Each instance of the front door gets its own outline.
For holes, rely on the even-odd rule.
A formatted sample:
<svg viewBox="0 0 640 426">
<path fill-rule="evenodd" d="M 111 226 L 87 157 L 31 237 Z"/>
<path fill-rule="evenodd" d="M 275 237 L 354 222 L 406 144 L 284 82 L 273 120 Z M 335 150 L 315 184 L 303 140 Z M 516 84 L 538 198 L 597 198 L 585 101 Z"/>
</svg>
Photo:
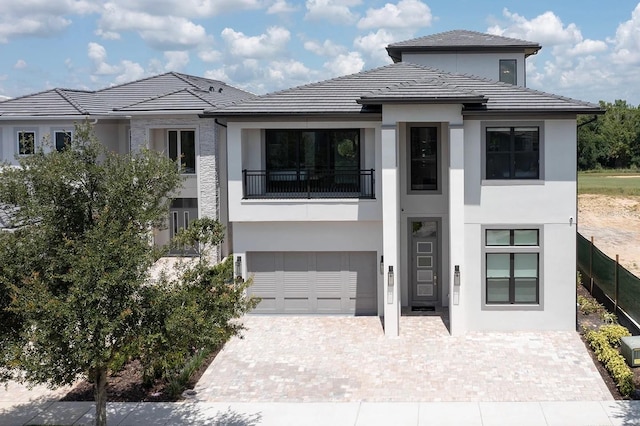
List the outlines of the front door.
<svg viewBox="0 0 640 426">
<path fill-rule="evenodd" d="M 410 265 L 410 274 L 411 280 L 410 284 L 411 306 L 433 306 L 438 304 L 440 295 L 438 283 L 438 250 L 439 246 L 438 241 L 438 222 L 434 220 L 410 220 L 410 254 L 411 258 Z"/>
</svg>

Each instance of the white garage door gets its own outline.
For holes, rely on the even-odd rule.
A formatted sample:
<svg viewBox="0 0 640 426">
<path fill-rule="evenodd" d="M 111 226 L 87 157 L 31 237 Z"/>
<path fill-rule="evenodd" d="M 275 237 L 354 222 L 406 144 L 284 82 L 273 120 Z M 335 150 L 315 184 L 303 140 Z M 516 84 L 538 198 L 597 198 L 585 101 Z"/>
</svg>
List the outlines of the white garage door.
<svg viewBox="0 0 640 426">
<path fill-rule="evenodd" d="M 259 313 L 323 313 L 365 315 L 377 315 L 377 286 L 376 252 L 248 252 L 247 256 L 249 276 L 253 276 L 253 283 L 249 290 L 250 294 L 259 296 L 262 300 L 254 312 Z"/>
</svg>

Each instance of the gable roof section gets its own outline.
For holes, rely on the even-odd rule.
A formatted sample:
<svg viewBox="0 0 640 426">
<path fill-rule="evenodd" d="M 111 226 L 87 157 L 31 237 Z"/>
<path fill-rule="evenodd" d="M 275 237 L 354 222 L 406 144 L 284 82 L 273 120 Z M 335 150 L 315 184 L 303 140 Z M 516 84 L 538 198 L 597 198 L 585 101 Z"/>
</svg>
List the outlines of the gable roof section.
<svg viewBox="0 0 640 426">
<path fill-rule="evenodd" d="M 117 115 L 117 111 L 143 111 L 155 112 L 163 110 L 163 106 L 170 107 L 165 109 L 170 111 L 187 110 L 201 110 L 215 106 L 222 106 L 254 95 L 219 81 L 172 72 L 151 77 L 95 91 L 86 91 L 63 89 L 54 89 L 0 102 L 0 116 L 27 116 L 32 117 L 63 116 Z M 186 96 L 169 96 L 186 90 Z"/>
<path fill-rule="evenodd" d="M 424 66 L 400 62 L 360 73 L 337 78 L 260 96 L 222 108 L 213 109 L 205 112 L 217 116 L 282 115 L 331 115 L 379 113 L 380 109 L 374 106 L 388 103 L 459 103 L 464 105 L 462 113 L 552 113 L 556 112 L 577 113 L 587 113 L 602 112 L 598 105 L 473 76 L 449 73 Z"/>
<path fill-rule="evenodd" d="M 386 49 L 390 57 L 396 62 L 401 60 L 402 52 L 432 52 L 455 51 L 517 51 L 524 52 L 526 57 L 536 53 L 542 48 L 538 43 L 512 38 L 466 30 L 453 30 L 390 44 Z"/>
<path fill-rule="evenodd" d="M 82 106 L 76 99 L 91 92 L 74 91 L 65 89 L 52 89 L 46 91 L 11 99 L 6 101 L 0 102 L 0 115 L 25 116 L 54 116 L 58 115 L 71 116 L 81 116 L 87 114 L 87 109 Z"/>
</svg>

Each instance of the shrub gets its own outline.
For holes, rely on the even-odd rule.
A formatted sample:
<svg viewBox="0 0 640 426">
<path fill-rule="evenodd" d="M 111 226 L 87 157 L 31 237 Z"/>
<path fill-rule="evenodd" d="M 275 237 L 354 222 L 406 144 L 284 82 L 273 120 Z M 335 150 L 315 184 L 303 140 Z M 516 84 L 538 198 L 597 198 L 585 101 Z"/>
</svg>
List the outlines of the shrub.
<svg viewBox="0 0 640 426">
<path fill-rule="evenodd" d="M 623 396 L 628 397 L 634 392 L 635 388 L 633 380 L 633 373 L 626 363 L 623 356 L 613 346 L 614 342 L 619 345 L 620 337 L 630 335 L 627 329 L 619 325 L 606 325 L 597 330 L 591 330 L 586 332 L 585 337 L 590 346 L 594 351 L 597 358 L 605 367 L 615 382 L 618 389 Z"/>
<path fill-rule="evenodd" d="M 577 301 L 578 299 L 579 310 L 585 315 L 598 312 L 603 312 L 604 310 L 603 306 L 593 299 L 579 295 L 578 294 Z"/>
</svg>

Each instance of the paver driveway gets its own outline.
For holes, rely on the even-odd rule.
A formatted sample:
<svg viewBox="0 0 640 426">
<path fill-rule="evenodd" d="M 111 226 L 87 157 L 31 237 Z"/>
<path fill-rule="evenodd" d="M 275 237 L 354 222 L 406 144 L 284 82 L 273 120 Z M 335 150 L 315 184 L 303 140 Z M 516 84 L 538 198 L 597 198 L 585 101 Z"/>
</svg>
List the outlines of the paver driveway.
<svg viewBox="0 0 640 426">
<path fill-rule="evenodd" d="M 385 338 L 378 317 L 302 316 L 247 316 L 244 321 L 247 328 L 243 339 L 233 338 L 215 359 L 196 386 L 196 399 L 203 401 L 243 402 L 264 401 L 282 402 L 353 401 L 598 401 L 613 399 L 576 332 L 469 333 L 459 337 L 451 337 L 439 316 L 400 317 L 401 337 Z"/>
</svg>

